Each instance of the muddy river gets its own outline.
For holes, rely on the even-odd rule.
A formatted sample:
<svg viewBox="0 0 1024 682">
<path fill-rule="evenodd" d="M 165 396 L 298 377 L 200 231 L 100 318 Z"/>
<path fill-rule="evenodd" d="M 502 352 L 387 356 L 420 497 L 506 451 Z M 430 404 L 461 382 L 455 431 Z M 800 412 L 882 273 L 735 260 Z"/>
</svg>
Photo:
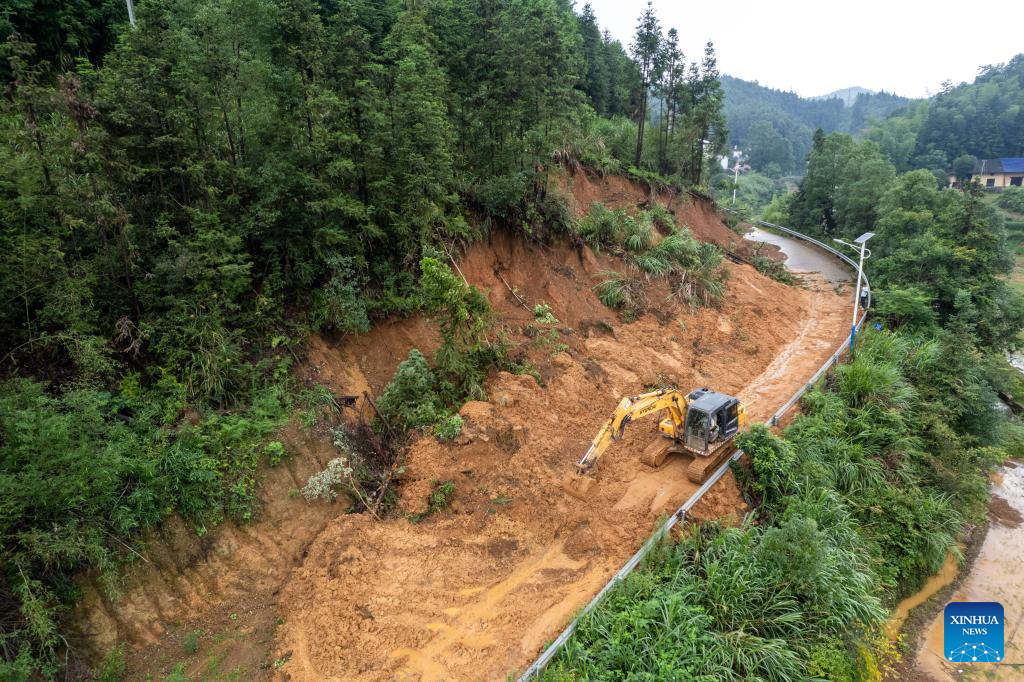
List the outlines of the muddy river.
<svg viewBox="0 0 1024 682">
<path fill-rule="evenodd" d="M 919 645 L 916 672 L 935 680 L 996 680 L 1009 682 L 1024 680 L 1024 630 L 1021 626 L 1024 615 L 1024 527 L 1020 524 L 1024 511 L 1024 466 L 1010 462 L 994 475 L 992 489 L 993 502 L 990 509 L 990 528 L 970 573 L 952 597 L 950 601 L 996 601 L 1003 605 L 1005 612 L 1006 653 L 1003 661 L 996 663 L 950 663 L 945 659 L 943 649 L 943 624 L 941 611 L 931 622 Z M 945 570 L 939 576 L 949 575 Z"/>
</svg>

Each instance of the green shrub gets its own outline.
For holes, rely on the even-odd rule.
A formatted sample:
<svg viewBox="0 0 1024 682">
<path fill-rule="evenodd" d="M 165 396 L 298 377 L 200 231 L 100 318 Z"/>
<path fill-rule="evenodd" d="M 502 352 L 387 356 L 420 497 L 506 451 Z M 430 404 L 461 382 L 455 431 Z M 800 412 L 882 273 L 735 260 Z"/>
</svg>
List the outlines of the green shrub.
<svg viewBox="0 0 1024 682">
<path fill-rule="evenodd" d="M 540 303 L 535 306 L 533 310 L 534 318 L 538 323 L 555 325 L 559 323 L 559 321 L 554 315 L 550 306 L 545 303 Z"/>
<path fill-rule="evenodd" d="M 938 316 L 934 308 L 934 297 L 919 287 L 892 287 L 877 291 L 873 293 L 872 309 L 873 314 L 886 320 L 891 326 L 899 328 L 920 329 L 934 328 L 937 322 Z"/>
<path fill-rule="evenodd" d="M 625 235 L 625 223 L 627 216 L 623 210 L 610 210 L 600 202 L 595 202 L 591 207 L 588 213 L 579 222 L 577 229 L 580 236 L 598 253 L 602 248 L 609 249 L 621 248 Z"/>
<path fill-rule="evenodd" d="M 660 231 L 670 233 L 675 232 L 677 228 L 674 214 L 665 207 L 660 204 L 655 203 L 651 209 L 647 213 L 653 225 Z"/>
<path fill-rule="evenodd" d="M 435 514 L 448 509 L 455 494 L 455 486 L 453 481 L 436 481 L 434 485 L 433 489 L 430 495 L 427 514 Z"/>
<path fill-rule="evenodd" d="M 453 440 L 461 434 L 463 425 L 463 418 L 459 415 L 451 415 L 441 419 L 439 422 L 434 425 L 433 432 L 440 442 L 447 442 Z"/>
<path fill-rule="evenodd" d="M 273 441 L 266 444 L 264 450 L 271 466 L 276 466 L 280 464 L 286 454 L 285 449 L 282 443 L 278 441 Z"/>
<path fill-rule="evenodd" d="M 377 409 L 381 418 L 387 423 L 400 430 L 425 426 L 432 424 L 439 418 L 439 399 L 436 388 L 437 380 L 419 349 L 412 349 L 406 359 L 398 367 L 392 379 L 376 401 Z"/>
<path fill-rule="evenodd" d="M 424 512 L 408 516 L 409 520 L 414 523 L 418 523 L 430 516 L 445 511 L 450 506 L 455 493 L 455 483 L 449 480 L 444 481 L 433 481 L 433 485 L 432 490 L 428 498 L 428 504 L 427 508 Z"/>
<path fill-rule="evenodd" d="M 760 494 L 769 496 L 774 500 L 790 491 L 797 455 L 792 445 L 774 434 L 764 424 L 755 424 L 748 430 L 737 436 L 737 447 L 741 449 L 750 457 L 755 477 L 754 488 Z"/>
<path fill-rule="evenodd" d="M 120 643 L 109 650 L 97 667 L 94 673 L 97 682 L 122 682 L 126 673 L 125 644 Z"/>
<path fill-rule="evenodd" d="M 333 274 L 325 285 L 314 293 L 311 314 L 312 326 L 314 330 L 324 329 L 344 333 L 366 333 L 369 329 L 369 320 L 367 315 L 366 300 L 362 293 L 365 281 L 356 276 L 353 264 L 353 259 L 349 257 L 332 256 L 326 261 Z"/>
<path fill-rule="evenodd" d="M 653 240 L 652 222 L 649 214 L 642 212 L 634 217 L 627 216 L 624 221 L 623 228 L 624 234 L 623 245 L 628 252 L 635 253 L 641 253 L 649 249 Z"/>
<path fill-rule="evenodd" d="M 186 634 L 183 640 L 183 647 L 186 654 L 190 656 L 196 653 L 199 648 L 199 640 L 203 634 L 202 630 L 194 630 L 187 633 Z"/>
<path fill-rule="evenodd" d="M 597 285 L 595 287 L 596 294 L 603 304 L 614 309 L 622 309 L 631 305 L 632 301 L 625 278 L 622 274 L 614 271 L 605 271 L 600 273 L 605 279 Z"/>
<path fill-rule="evenodd" d="M 784 284 L 790 285 L 795 284 L 798 280 L 786 267 L 782 262 L 773 259 L 755 252 L 751 259 L 751 261 L 758 272 Z"/>
<path fill-rule="evenodd" d="M 1020 187 L 1007 187 L 1001 192 L 997 201 L 997 205 L 1010 211 L 1024 214 L 1024 188 Z"/>
</svg>

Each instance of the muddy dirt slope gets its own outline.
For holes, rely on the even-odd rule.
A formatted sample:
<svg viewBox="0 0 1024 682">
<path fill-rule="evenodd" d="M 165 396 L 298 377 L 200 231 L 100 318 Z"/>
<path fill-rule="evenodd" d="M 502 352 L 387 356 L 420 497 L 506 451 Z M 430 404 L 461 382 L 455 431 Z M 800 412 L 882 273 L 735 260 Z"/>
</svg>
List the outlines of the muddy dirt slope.
<svg viewBox="0 0 1024 682">
<path fill-rule="evenodd" d="M 656 471 L 639 463 L 639 454 L 653 438 L 653 423 L 637 422 L 597 467 L 598 485 L 584 502 L 568 496 L 558 488 L 620 397 L 657 385 L 708 386 L 743 397 L 753 420 L 764 419 L 805 381 L 845 336 L 847 300 L 830 285 L 810 277 L 806 288 L 788 287 L 765 278 L 748 266 L 731 264 L 727 295 L 719 308 L 696 310 L 671 304 L 626 325 L 596 299 L 592 288 L 609 260 L 568 246 L 534 247 L 498 231 L 486 242 L 473 245 L 458 263 L 467 280 L 484 290 L 512 336 L 527 346 L 544 384 L 527 375 L 498 374 L 489 381 L 488 401 L 466 404 L 464 436 L 446 445 L 427 435 L 412 444 L 401 489 L 403 511 L 421 512 L 434 481 L 453 481 L 455 492 L 452 509 L 414 524 L 401 515 L 381 520 L 345 513 L 342 505 L 308 504 L 293 492 L 333 455 L 328 437 L 293 425 L 282 435 L 293 457 L 287 468 L 268 474 L 263 519 L 243 528 L 225 527 L 201 540 L 168 535 L 150 563 L 140 565 L 120 600 L 113 600 L 92 589 L 80 612 L 81 627 L 98 649 L 126 640 L 132 677 L 161 676 L 176 667 L 195 678 L 234 674 L 240 679 L 502 680 L 509 671 L 521 670 L 649 535 L 660 514 L 675 510 L 697 487 L 686 479 L 686 457 L 671 457 Z M 361 338 L 313 338 L 305 371 L 339 395 L 378 393 L 412 346 L 430 352 L 437 334 L 420 318 L 382 324 Z M 580 213 L 596 200 L 629 208 L 650 199 L 647 192 L 624 180 L 577 177 L 567 186 Z M 703 239 L 738 240 L 704 205 L 676 202 L 677 217 Z M 743 515 L 745 508 L 729 473 L 694 510 L 705 518 Z M 509 290 L 511 286 L 528 305 L 547 302 L 558 319 L 556 343 L 516 336 L 533 316 Z M 188 656 L 181 646 L 186 634 L 199 632 L 199 651 Z"/>
</svg>

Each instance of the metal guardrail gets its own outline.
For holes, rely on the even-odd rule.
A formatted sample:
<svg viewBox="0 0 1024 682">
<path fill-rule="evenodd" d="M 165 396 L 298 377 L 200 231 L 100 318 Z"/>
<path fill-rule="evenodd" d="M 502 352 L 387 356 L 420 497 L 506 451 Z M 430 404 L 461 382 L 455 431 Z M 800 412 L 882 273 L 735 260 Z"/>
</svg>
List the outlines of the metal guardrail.
<svg viewBox="0 0 1024 682">
<path fill-rule="evenodd" d="M 518 678 L 518 682 L 528 682 L 537 678 L 574 633 L 582 619 L 599 604 L 612 589 L 638 566 L 644 557 L 677 525 L 685 519 L 687 514 L 711 487 L 720 480 L 732 463 L 743 455 L 743 451 L 738 451 L 721 465 L 707 481 L 659 528 L 605 585 L 597 595 L 587 604 L 523 674 Z M 782 418 L 839 360 L 848 349 L 848 345 L 845 341 L 817 372 L 768 420 L 771 425 L 776 426 Z M 810 243 L 836 256 L 851 266 L 856 274 L 858 264 L 841 252 L 813 238 L 785 227 L 757 220 L 758 225 L 780 231 Z M 866 319 L 870 301 L 870 287 L 868 287 L 869 297 L 865 311 L 857 323 L 858 332 Z"/>
<path fill-rule="evenodd" d="M 773 426 L 777 425 L 781 419 L 800 399 L 811 388 L 821 379 L 828 370 L 838 362 L 840 358 L 848 348 L 848 343 L 844 342 L 829 359 L 798 392 L 779 409 L 768 422 Z M 808 242 L 825 251 L 837 257 L 852 267 L 856 274 L 858 267 L 858 263 L 840 251 L 818 240 L 786 227 L 763 221 L 753 221 L 756 225 L 781 232 Z M 871 305 L 871 290 L 866 273 L 862 273 L 868 295 L 868 299 L 863 312 L 856 325 L 859 332 L 867 317 L 867 312 Z M 732 212 L 732 209 L 723 209 Z"/>
</svg>

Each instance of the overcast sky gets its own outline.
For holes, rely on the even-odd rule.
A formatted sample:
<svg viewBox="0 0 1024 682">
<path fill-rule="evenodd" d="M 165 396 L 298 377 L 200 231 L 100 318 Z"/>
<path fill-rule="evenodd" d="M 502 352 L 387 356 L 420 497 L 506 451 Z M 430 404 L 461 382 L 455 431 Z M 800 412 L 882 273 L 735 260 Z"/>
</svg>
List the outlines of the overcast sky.
<svg viewBox="0 0 1024 682">
<path fill-rule="evenodd" d="M 707 40 L 715 42 L 720 72 L 778 89 L 791 90 L 803 96 L 816 96 L 855 85 L 911 97 L 922 97 L 937 91 L 944 80 L 973 81 L 980 65 L 1003 63 L 1024 50 L 1024 2 L 1017 0 L 974 4 L 915 0 L 866 0 L 840 4 L 819 0 L 784 0 L 772 3 L 761 0 L 714 1 L 654 0 L 653 4 L 664 31 L 675 26 L 688 61 L 700 55 Z M 599 23 L 628 48 L 646 0 L 590 0 Z M 577 0 L 578 11 L 586 0 Z"/>
</svg>

